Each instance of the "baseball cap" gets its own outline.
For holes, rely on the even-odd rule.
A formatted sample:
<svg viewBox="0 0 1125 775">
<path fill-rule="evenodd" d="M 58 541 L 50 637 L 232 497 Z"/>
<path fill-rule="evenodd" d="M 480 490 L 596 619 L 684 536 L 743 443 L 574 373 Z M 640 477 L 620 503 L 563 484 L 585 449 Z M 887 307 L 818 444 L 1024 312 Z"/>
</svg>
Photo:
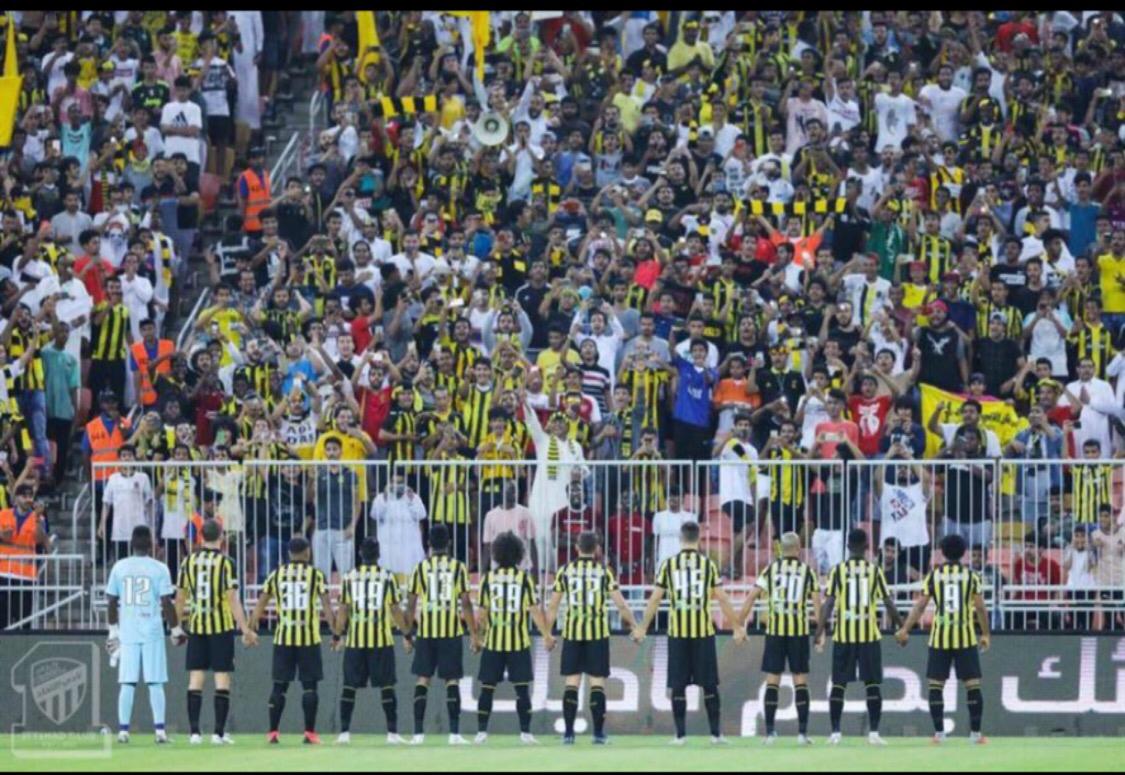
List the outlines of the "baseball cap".
<svg viewBox="0 0 1125 775">
<path fill-rule="evenodd" d="M 929 305 L 931 312 L 938 310 L 940 310 L 945 313 L 948 313 L 949 309 L 947 304 L 944 301 L 938 300 L 933 302 Z"/>
<path fill-rule="evenodd" d="M 985 375 L 981 372 L 973 372 L 970 376 L 969 383 L 977 382 L 986 382 Z"/>
<path fill-rule="evenodd" d="M 652 208 L 647 210 L 646 211 L 644 217 L 645 222 L 663 223 L 663 213 L 658 209 Z"/>
</svg>

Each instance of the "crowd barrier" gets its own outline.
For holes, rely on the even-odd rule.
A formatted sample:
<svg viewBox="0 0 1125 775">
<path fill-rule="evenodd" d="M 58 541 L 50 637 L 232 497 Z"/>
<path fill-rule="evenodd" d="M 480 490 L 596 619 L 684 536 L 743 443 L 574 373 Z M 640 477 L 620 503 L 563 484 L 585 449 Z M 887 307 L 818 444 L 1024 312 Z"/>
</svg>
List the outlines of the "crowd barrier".
<svg viewBox="0 0 1125 775">
<path fill-rule="evenodd" d="M 497 534 L 512 529 L 526 542 L 524 564 L 546 592 L 558 567 L 577 556 L 577 535 L 587 529 L 599 534 L 601 556 L 614 568 L 627 598 L 639 609 L 662 559 L 679 550 L 678 526 L 690 519 L 701 523 L 701 549 L 715 561 L 731 595 L 740 598 L 773 557 L 779 532 L 794 531 L 802 538 L 802 556 L 825 578 L 831 565 L 844 559 L 846 532 L 857 527 L 869 532 L 871 556 L 882 563 L 899 606 L 909 606 L 927 570 L 942 559 L 938 543 L 947 532 L 960 532 L 972 548 L 964 561 L 982 573 L 994 628 L 1018 630 L 1125 630 L 1125 545 L 1102 522 L 1119 520 L 1123 467 L 1119 461 L 1003 461 L 987 460 L 773 461 L 741 462 L 639 461 L 564 463 L 456 459 L 416 461 L 345 461 L 305 460 L 97 463 L 90 518 L 94 611 L 102 610 L 104 582 L 113 561 L 128 554 L 127 543 L 133 524 L 150 524 L 159 542 L 158 554 L 175 571 L 198 537 L 192 525 L 208 517 L 221 518 L 246 598 L 253 603 L 269 571 L 284 560 L 289 539 L 298 534 L 310 538 L 314 560 L 333 584 L 356 563 L 358 547 L 366 536 L 379 541 L 381 562 L 404 579 L 428 549 L 428 527 L 443 522 L 451 535 L 452 553 L 466 562 L 474 579 L 491 561 L 491 543 Z M 1088 484 L 1095 475 L 1106 485 L 1100 491 Z M 1038 489 L 1043 477 L 1058 484 Z M 109 506 L 102 493 L 112 490 Z"/>
</svg>

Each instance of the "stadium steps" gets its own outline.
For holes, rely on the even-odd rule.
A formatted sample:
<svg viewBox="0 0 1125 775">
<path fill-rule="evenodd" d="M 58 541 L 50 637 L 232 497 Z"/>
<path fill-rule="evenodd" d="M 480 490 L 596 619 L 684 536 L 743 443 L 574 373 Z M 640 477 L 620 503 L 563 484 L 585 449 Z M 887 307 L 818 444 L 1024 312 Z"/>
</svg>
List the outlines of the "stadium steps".
<svg viewBox="0 0 1125 775">
<path fill-rule="evenodd" d="M 94 399 L 87 388 L 82 388 L 70 463 L 62 481 L 47 496 L 49 524 L 53 538 L 53 553 L 89 555 L 93 539 L 88 501 L 85 501 L 76 521 L 72 520 L 74 504 L 83 490 L 85 479 L 81 470 L 81 427 L 95 408 Z M 311 67 L 291 76 L 289 88 L 293 95 L 290 107 L 278 109 L 281 115 L 291 120 L 283 129 L 263 127 L 268 165 L 271 169 L 294 132 L 308 132 L 308 104 L 317 83 Z M 208 286 L 208 272 L 200 252 L 188 257 L 190 271 L 179 291 L 166 326 L 166 336 L 176 340 L 201 290 Z M 215 209 L 201 221 L 201 241 L 213 240 L 218 236 L 210 226 L 220 225 L 226 216 L 237 213 L 237 208 L 221 205 L 216 188 L 203 192 L 205 201 L 214 202 Z M 85 577 L 91 584 L 97 579 L 88 566 Z M 201 190 L 207 185 L 201 181 Z M 56 580 L 48 577 L 48 583 Z"/>
</svg>

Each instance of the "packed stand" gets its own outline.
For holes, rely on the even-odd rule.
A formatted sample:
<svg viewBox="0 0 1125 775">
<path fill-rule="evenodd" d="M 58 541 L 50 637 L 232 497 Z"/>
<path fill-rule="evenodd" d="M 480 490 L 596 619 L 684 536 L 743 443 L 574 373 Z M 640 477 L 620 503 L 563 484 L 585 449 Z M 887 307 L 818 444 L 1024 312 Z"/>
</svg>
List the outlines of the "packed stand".
<svg viewBox="0 0 1125 775">
<path fill-rule="evenodd" d="M 1020 607 L 1003 626 L 1124 627 L 1125 565 L 1118 458 L 1125 438 L 1125 354 L 1125 21 L 1120 14 L 1053 12 L 642 12 L 492 13 L 482 73 L 475 64 L 482 38 L 467 14 L 376 12 L 373 34 L 361 12 L 302 14 L 304 40 L 318 21 L 315 62 L 328 120 L 303 167 L 271 193 L 261 154 L 250 149 L 232 188 L 241 212 L 203 252 L 213 287 L 184 354 L 149 355 L 135 384 L 125 379 L 128 341 L 160 342 L 159 303 L 147 330 L 122 289 L 148 272 L 154 301 L 161 301 L 158 266 L 183 267 L 200 164 L 222 176 L 236 168 L 230 116 L 241 116 L 243 76 L 228 16 L 207 14 L 205 34 L 171 13 L 131 90 L 116 88 L 139 19 L 127 14 L 112 35 L 96 13 L 76 33 L 29 39 L 26 62 L 47 88 L 27 109 L 4 226 L 9 261 L 50 244 L 81 258 L 57 261 L 59 281 L 86 286 L 95 333 L 120 317 L 135 328 L 109 356 L 93 335 L 89 386 L 122 400 L 102 404 L 107 451 L 86 445 L 93 459 L 196 462 L 195 466 L 97 471 L 106 551 L 123 550 L 119 511 L 160 517 L 160 535 L 180 553 L 190 547 L 199 519 L 220 516 L 249 578 L 265 579 L 291 535 L 308 535 L 322 570 L 349 571 L 362 536 L 376 535 L 389 568 L 403 575 L 424 556 L 425 523 L 448 523 L 457 555 L 483 573 L 492 539 L 510 528 L 531 544 L 527 565 L 545 575 L 574 554 L 570 539 L 592 527 L 626 584 L 650 584 L 660 559 L 676 552 L 680 523 L 699 518 L 729 578 L 752 578 L 782 531 L 795 530 L 821 573 L 843 558 L 843 532 L 854 523 L 870 527 L 892 583 L 915 584 L 933 562 L 941 535 L 957 531 L 971 544 L 974 567 L 1047 613 Z M 8 302 L 17 328 L 53 324 L 57 314 Z M 188 47 L 207 70 L 190 81 L 168 63 Z M 149 136 L 164 143 L 146 182 L 134 166 Z M 35 445 L 44 437 L 35 424 L 34 390 L 15 391 Z M 1061 606 L 1063 599 L 1116 605 L 1117 613 Z M 143 413 L 130 432 L 116 418 L 139 402 Z M 40 257 L 22 265 L 50 273 L 53 262 Z"/>
</svg>

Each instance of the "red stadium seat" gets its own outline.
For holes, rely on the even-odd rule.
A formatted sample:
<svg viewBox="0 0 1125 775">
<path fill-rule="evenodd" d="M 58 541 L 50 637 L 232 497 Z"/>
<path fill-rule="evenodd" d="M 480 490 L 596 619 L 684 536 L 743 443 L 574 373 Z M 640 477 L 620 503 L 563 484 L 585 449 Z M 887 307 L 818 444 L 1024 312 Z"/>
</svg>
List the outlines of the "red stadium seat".
<svg viewBox="0 0 1125 775">
<path fill-rule="evenodd" d="M 215 210 L 218 201 L 221 185 L 221 181 L 220 177 L 214 174 L 205 172 L 200 174 L 199 179 L 199 190 L 202 207 L 204 213 L 209 213 Z"/>
<path fill-rule="evenodd" d="M 92 398 L 91 389 L 84 387 L 79 389 L 79 400 L 76 408 L 75 421 L 75 427 L 77 428 L 85 425 L 88 420 L 92 404 Z"/>
</svg>

